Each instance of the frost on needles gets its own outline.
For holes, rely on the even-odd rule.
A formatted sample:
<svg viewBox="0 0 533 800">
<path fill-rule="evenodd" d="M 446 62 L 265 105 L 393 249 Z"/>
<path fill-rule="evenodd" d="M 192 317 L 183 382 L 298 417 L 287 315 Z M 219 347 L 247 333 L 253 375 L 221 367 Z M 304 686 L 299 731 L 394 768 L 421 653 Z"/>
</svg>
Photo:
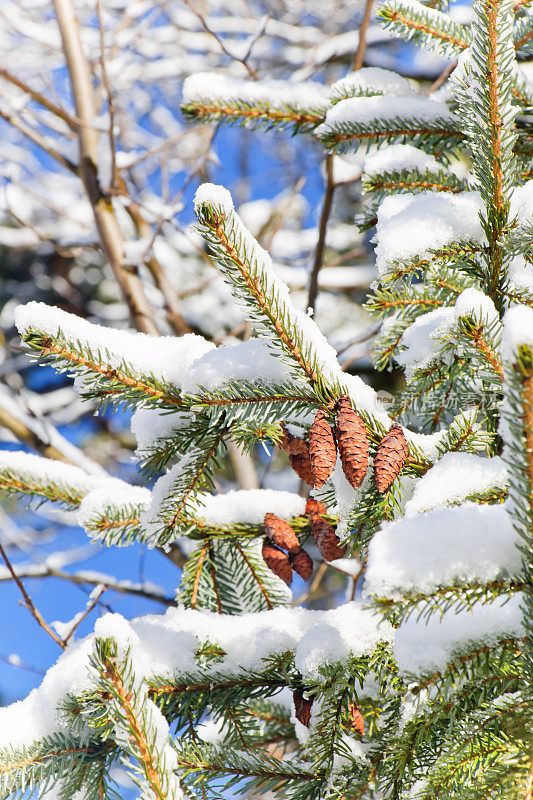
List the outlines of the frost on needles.
<svg viewBox="0 0 533 800">
<path fill-rule="evenodd" d="M 532 798 L 533 618 L 533 284 L 531 140 L 526 116 L 531 90 L 517 66 L 531 16 L 508 0 L 476 0 L 472 25 L 462 27 L 447 15 L 413 0 L 385 0 L 378 13 L 386 29 L 460 61 L 438 98 L 420 96 L 406 79 L 375 67 L 361 70 L 330 86 L 191 76 L 183 100 L 189 118 L 290 128 L 320 141 L 331 152 L 370 148 L 363 184 L 368 202 L 360 225 L 374 229 L 379 280 L 366 306 L 383 324 L 372 353 L 376 367 L 404 366 L 406 383 L 388 416 L 370 387 L 341 369 L 334 350 L 311 318 L 294 307 L 288 288 L 238 215 L 227 189 L 206 184 L 194 198 L 198 225 L 226 282 L 253 325 L 253 340 L 219 348 L 197 336 L 162 339 L 105 329 L 40 303 L 18 309 L 17 330 L 37 358 L 75 376 L 81 395 L 99 404 L 131 405 L 140 468 L 155 481 L 152 489 L 115 482 L 28 455 L 0 456 L 0 486 L 69 506 L 90 538 L 124 547 L 137 540 L 154 547 L 179 548 L 185 561 L 175 609 L 128 622 L 116 614 L 99 619 L 93 635 L 71 645 L 28 699 L 0 710 L 0 785 L 3 798 L 56 786 L 62 797 L 113 797 L 112 767 L 121 758 L 145 798 L 219 797 L 226 786 L 293 799 L 467 800 L 477 798 Z M 318 568 L 320 535 L 336 538 L 345 555 L 330 564 L 349 580 L 363 571 L 362 598 L 323 613 L 291 607 L 292 591 L 264 559 L 265 513 L 287 524 Z M 230 441 L 245 449 L 278 443 L 313 484 L 313 462 L 327 438 L 330 477 L 311 502 L 286 491 L 258 490 L 215 494 L 212 483 Z M 360 421 L 351 428 L 369 451 L 368 471 L 354 487 L 346 478 L 332 441 L 339 399 Z M 389 457 L 392 483 L 379 492 L 372 466 Z M 278 561 L 294 566 L 293 554 L 267 540 Z"/>
</svg>

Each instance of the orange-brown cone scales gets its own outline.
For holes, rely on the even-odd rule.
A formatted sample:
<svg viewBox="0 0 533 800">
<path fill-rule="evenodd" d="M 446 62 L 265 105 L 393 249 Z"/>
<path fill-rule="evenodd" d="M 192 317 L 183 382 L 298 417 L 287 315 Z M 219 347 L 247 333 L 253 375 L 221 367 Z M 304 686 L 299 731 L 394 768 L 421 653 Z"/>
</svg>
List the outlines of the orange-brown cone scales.
<svg viewBox="0 0 533 800">
<path fill-rule="evenodd" d="M 374 477 L 376 487 L 379 493 L 383 493 L 388 489 L 399 474 L 407 458 L 408 452 L 408 446 L 402 429 L 400 425 L 393 423 L 390 429 L 378 446 L 374 460 Z"/>
<path fill-rule="evenodd" d="M 362 420 L 352 407 L 348 397 L 341 397 L 338 402 L 338 408 L 335 432 L 338 449 L 344 473 L 348 481 L 353 488 L 359 488 L 367 473 L 369 457 L 369 446 L 366 428 Z"/>
</svg>

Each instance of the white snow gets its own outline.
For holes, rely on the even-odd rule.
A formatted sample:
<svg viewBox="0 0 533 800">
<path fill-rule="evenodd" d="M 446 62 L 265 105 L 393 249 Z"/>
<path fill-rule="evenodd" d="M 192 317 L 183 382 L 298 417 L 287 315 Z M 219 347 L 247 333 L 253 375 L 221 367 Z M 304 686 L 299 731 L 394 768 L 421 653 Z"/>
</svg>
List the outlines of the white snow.
<svg viewBox="0 0 533 800">
<path fill-rule="evenodd" d="M 470 495 L 482 493 L 493 490 L 505 490 L 508 484 L 508 476 L 505 464 L 500 457 L 484 458 L 470 453 L 446 453 L 417 483 L 412 497 L 406 504 L 405 512 L 408 517 L 435 508 L 440 505 L 450 505 L 463 500 Z"/>
<path fill-rule="evenodd" d="M 237 79 L 215 72 L 205 72 L 191 75 L 183 83 L 183 103 L 187 105 L 195 103 L 215 103 L 221 101 L 231 106 L 239 104 L 249 104 L 274 110 L 286 107 L 297 110 L 312 110 L 323 114 L 329 103 L 329 92 L 328 87 L 313 81 L 296 82 L 279 80 L 264 80 L 258 81 Z"/>
<path fill-rule="evenodd" d="M 533 180 L 529 180 L 524 185 L 514 188 L 510 200 L 510 210 L 509 215 L 511 220 L 516 215 L 519 226 L 530 226 L 533 218 Z"/>
<path fill-rule="evenodd" d="M 80 468 L 66 463 L 19 451 L 10 451 L 0 450 L 0 473 L 13 471 L 17 473 L 24 473 L 29 480 L 39 485 L 49 486 L 55 484 L 70 492 L 74 492 L 83 496 L 95 488 L 111 483 L 116 487 L 128 485 L 120 480 L 88 474 Z"/>
<path fill-rule="evenodd" d="M 259 525 L 263 523 L 265 514 L 269 512 L 286 519 L 304 514 L 306 502 L 304 498 L 294 493 L 289 492 L 263 489 L 238 490 L 216 495 L 203 495 L 199 497 L 197 512 L 198 517 L 208 525 L 223 526 L 238 524 Z"/>
<path fill-rule="evenodd" d="M 514 258 L 509 265 L 508 272 L 508 276 L 511 283 L 514 287 L 531 291 L 533 291 L 533 265 L 520 255 Z"/>
<path fill-rule="evenodd" d="M 502 636 L 522 636 L 524 632 L 522 612 L 520 606 L 523 600 L 520 592 L 507 601 L 499 599 L 492 603 L 484 605 L 478 604 L 473 608 L 456 613 L 453 609 L 445 613 L 441 620 L 435 614 L 427 621 L 417 622 L 413 616 L 400 625 L 396 632 L 394 654 L 401 672 L 419 675 L 431 671 L 442 671 L 454 653 L 459 654 L 471 645 L 478 643 L 483 646 L 489 645 Z"/>
<path fill-rule="evenodd" d="M 387 275 L 392 261 L 426 256 L 433 250 L 442 248 L 457 240 L 472 240 L 481 244 L 485 239 L 479 217 L 482 206 L 481 200 L 478 192 L 465 192 L 454 195 L 430 192 L 423 192 L 416 194 L 405 194 L 386 197 L 379 207 L 376 234 L 376 264 L 380 275 Z"/>
<path fill-rule="evenodd" d="M 473 316 L 478 322 L 489 325 L 500 319 L 492 300 L 482 292 L 472 287 L 463 291 L 458 297 L 455 304 L 455 316 L 456 322 L 460 317 L 467 316 Z"/>
<path fill-rule="evenodd" d="M 31 302 L 17 308 L 15 314 L 15 324 L 22 337 L 31 330 L 37 330 L 56 338 L 61 335 L 69 342 L 79 342 L 83 348 L 99 352 L 103 362 L 111 367 L 119 369 L 128 363 L 138 375 L 147 374 L 163 377 L 172 384 L 179 387 L 187 370 L 194 360 L 215 346 L 200 336 L 189 334 L 179 337 L 164 336 L 156 337 L 145 334 L 115 329 L 91 323 L 84 319 L 43 303 Z"/>
<path fill-rule="evenodd" d="M 238 344 L 230 344 L 222 345 L 208 352 L 195 361 L 184 382 L 182 388 L 184 394 L 197 394 L 200 388 L 213 390 L 230 381 L 248 380 L 260 384 L 281 382 L 289 378 L 291 374 L 289 369 L 283 361 L 272 354 L 264 340 L 256 338 L 251 338 L 246 341 Z"/>
<path fill-rule="evenodd" d="M 413 119 L 429 125 L 439 122 L 450 124 L 454 121 L 454 117 L 445 104 L 427 98 L 416 96 L 380 96 L 369 97 L 353 97 L 342 100 L 330 108 L 327 112 L 325 122 L 317 128 L 316 132 L 319 136 L 344 124 L 354 124 L 365 125 L 370 124 L 376 120 Z"/>
<path fill-rule="evenodd" d="M 412 380 L 415 370 L 427 367 L 436 354 L 441 343 L 440 339 L 445 336 L 450 329 L 454 320 L 454 307 L 441 307 L 420 316 L 404 331 L 400 341 L 401 348 L 396 351 L 395 356 L 396 361 L 405 368 L 405 377 L 408 382 Z"/>
<path fill-rule="evenodd" d="M 400 597 L 403 592 L 429 593 L 439 586 L 447 586 L 455 582 L 482 583 L 491 581 L 501 576 L 516 576 L 520 573 L 522 558 L 517 546 L 519 540 L 506 504 L 490 506 L 467 503 L 461 506 L 434 510 L 409 518 L 403 518 L 384 526 L 375 535 L 370 543 L 364 593 L 390 597 Z"/>
<path fill-rule="evenodd" d="M 349 652 L 358 655 L 371 652 L 380 640 L 392 642 L 393 630 L 387 623 L 379 624 L 374 614 L 353 601 L 332 611 L 312 611 L 299 608 L 278 608 L 271 611 L 235 616 L 172 607 L 165 615 L 148 615 L 128 622 L 117 614 L 108 614 L 97 621 L 94 634 L 73 644 L 47 673 L 40 687 L 32 691 L 26 699 L 0 709 L 0 747 L 27 745 L 46 734 L 63 729 L 65 722 L 56 709 L 67 692 L 76 694 L 89 688 L 91 678 L 87 663 L 94 636 L 116 638 L 122 651 L 129 646 L 137 680 L 168 674 L 176 677 L 185 672 L 198 672 L 195 655 L 200 644 L 207 640 L 220 646 L 227 655 L 213 667 L 217 673 L 235 674 L 250 669 L 259 669 L 265 657 L 288 650 L 296 650 L 296 660 L 305 677 L 318 676 L 320 663 L 333 663 L 346 657 Z"/>
<path fill-rule="evenodd" d="M 380 638 L 386 641 L 392 641 L 392 628 L 381 626 L 372 611 L 364 609 L 357 602 L 351 602 L 328 611 L 322 612 L 320 618 L 304 633 L 295 651 L 295 665 L 304 678 L 319 680 L 321 665 L 342 661 L 349 653 L 358 656 L 371 651 Z"/>
<path fill-rule="evenodd" d="M 533 309 L 525 306 L 513 306 L 505 314 L 503 318 L 503 332 L 500 347 L 500 352 L 503 359 L 507 361 L 512 361 L 516 359 L 517 348 L 523 344 L 528 345 L 533 348 Z"/>
<path fill-rule="evenodd" d="M 391 70 L 378 67 L 366 67 L 350 73 L 331 85 L 332 102 L 338 102 L 337 98 L 345 98 L 351 96 L 374 94 L 379 95 L 390 95 L 413 96 L 415 93 L 409 81 Z"/>
<path fill-rule="evenodd" d="M 231 198 L 226 189 L 208 184 L 203 184 L 197 191 L 195 198 L 195 206 L 198 212 L 203 206 L 220 208 L 230 220 L 232 229 L 232 237 L 241 253 L 246 250 L 251 280 L 259 279 L 265 284 L 265 293 L 273 299 L 272 306 L 284 309 L 285 325 L 293 339 L 302 338 L 303 350 L 307 352 L 309 360 L 315 358 L 326 380 L 333 380 L 342 376 L 342 372 L 337 360 L 336 352 L 323 335 L 314 321 L 305 313 L 295 308 L 290 297 L 288 287 L 276 274 L 269 254 L 258 244 L 237 215 L 232 212 Z M 236 299 L 240 301 L 240 293 L 235 292 Z M 242 301 L 245 311 L 247 305 Z M 229 277 L 228 282 L 234 287 Z"/>
<path fill-rule="evenodd" d="M 440 171 L 447 173 L 450 171 L 432 156 L 417 148 L 410 145 L 394 144 L 379 149 L 366 157 L 364 164 L 365 174 L 372 175 L 396 171 L 417 169 L 422 172 L 429 170 L 433 172 Z"/>
<path fill-rule="evenodd" d="M 137 454 L 142 454 L 157 442 L 169 438 L 174 430 L 184 427 L 191 419 L 191 414 L 171 412 L 166 410 L 160 411 L 156 409 L 146 408 L 138 408 L 132 416 L 130 425 L 131 430 L 137 441 Z"/>
<path fill-rule="evenodd" d="M 95 536 L 95 521 L 104 517 L 108 513 L 108 509 L 125 513 L 132 513 L 134 509 L 144 509 L 148 507 L 151 501 L 151 492 L 147 488 L 131 486 L 127 484 L 118 487 L 106 484 L 89 492 L 83 499 L 77 513 L 78 524 L 91 536 Z M 96 533 L 96 537 L 105 535 L 104 531 Z"/>
</svg>

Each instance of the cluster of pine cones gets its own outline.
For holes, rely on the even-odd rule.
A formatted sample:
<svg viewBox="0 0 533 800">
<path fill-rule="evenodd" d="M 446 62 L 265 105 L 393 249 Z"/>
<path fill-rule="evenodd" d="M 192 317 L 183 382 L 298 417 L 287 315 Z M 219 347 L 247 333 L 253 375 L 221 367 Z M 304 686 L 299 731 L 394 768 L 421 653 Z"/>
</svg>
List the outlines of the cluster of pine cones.
<svg viewBox="0 0 533 800">
<path fill-rule="evenodd" d="M 305 696 L 301 690 L 297 689 L 293 691 L 293 700 L 295 708 L 295 717 L 301 724 L 308 728 L 310 727 L 311 713 L 314 700 L 314 695 Z M 351 729 L 360 736 L 363 736 L 365 731 L 364 723 L 364 719 L 358 706 L 354 701 L 350 701 L 348 705 L 348 710 L 346 721 Z"/>
<path fill-rule="evenodd" d="M 334 430 L 327 421 L 325 409 L 319 409 L 309 432 L 309 445 L 302 439 L 291 435 L 282 422 L 283 437 L 279 443 L 280 447 L 288 453 L 291 466 L 301 479 L 314 488 L 319 488 L 328 480 L 335 466 L 338 450 L 345 476 L 352 487 L 359 489 L 367 473 L 369 458 L 369 444 L 366 428 L 362 420 L 352 407 L 349 397 L 343 396 L 338 400 L 336 408 L 336 422 Z M 379 444 L 374 459 L 374 482 L 379 493 L 384 493 L 391 485 L 402 469 L 408 454 L 408 446 L 401 426 L 393 423 L 390 429 Z"/>
<path fill-rule="evenodd" d="M 266 513 L 264 520 L 264 529 L 266 536 L 262 548 L 262 554 L 266 564 L 272 571 L 289 585 L 292 581 L 292 574 L 293 570 L 306 581 L 310 579 L 313 569 L 313 563 L 308 553 L 300 546 L 297 536 L 293 529 L 286 521 L 271 513 Z M 341 558 L 345 555 L 345 550 L 341 545 L 334 528 L 325 518 L 326 507 L 321 503 L 311 498 L 307 502 L 305 512 L 309 519 L 310 528 L 317 546 L 324 560 L 331 561 Z"/>
</svg>

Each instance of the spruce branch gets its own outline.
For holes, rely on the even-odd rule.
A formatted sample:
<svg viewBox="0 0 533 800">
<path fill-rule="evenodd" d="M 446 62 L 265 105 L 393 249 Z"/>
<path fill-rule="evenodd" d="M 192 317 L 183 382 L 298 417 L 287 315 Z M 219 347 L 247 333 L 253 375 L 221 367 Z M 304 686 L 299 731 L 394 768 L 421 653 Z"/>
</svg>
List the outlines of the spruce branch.
<svg viewBox="0 0 533 800">
<path fill-rule="evenodd" d="M 418 3 L 405 3 L 400 0 L 390 0 L 380 6 L 378 17 L 382 22 L 384 28 L 393 34 L 435 51 L 444 58 L 455 58 L 470 46 L 471 36 L 470 31 L 464 26 L 454 21 L 446 14 Z"/>
<path fill-rule="evenodd" d="M 89 344 L 70 340 L 62 332 L 60 327 L 54 336 L 30 326 L 25 332 L 22 338 L 28 348 L 36 352 L 43 363 L 50 363 L 58 371 L 64 371 L 87 378 L 82 393 L 85 398 L 98 401 L 104 405 L 110 402 L 132 405 L 146 403 L 173 410 L 182 406 L 178 390 L 161 377 L 151 375 L 139 377 L 137 369 L 122 359 L 120 367 L 113 366 L 108 362 L 116 360 L 108 352 L 94 351 Z"/>
<path fill-rule="evenodd" d="M 459 129 L 458 124 L 450 119 L 436 115 L 431 121 L 418 119 L 413 114 L 383 119 L 378 116 L 367 122 L 337 122 L 328 125 L 328 118 L 315 135 L 328 152 L 343 153 L 361 147 L 367 150 L 373 145 L 400 143 L 407 143 L 431 153 L 454 150 L 460 143 L 464 135 Z"/>
<path fill-rule="evenodd" d="M 157 800 L 180 800 L 182 795 L 179 784 L 173 772 L 174 760 L 168 737 L 168 729 L 159 711 L 148 697 L 146 684 L 137 682 L 129 652 L 119 657 L 116 644 L 110 639 L 96 639 L 90 665 L 96 674 L 96 685 L 105 704 L 104 726 L 112 726 L 113 736 L 119 747 L 125 751 L 128 769 L 133 780 L 141 790 L 143 798 L 153 798 Z M 161 734 L 166 726 L 166 742 Z"/>
<path fill-rule="evenodd" d="M 215 254 L 220 256 L 221 264 L 227 268 L 225 275 L 240 292 L 246 291 L 259 311 L 259 322 L 266 323 L 291 359 L 295 361 L 306 377 L 313 382 L 317 380 L 316 366 L 310 362 L 308 354 L 302 352 L 301 336 L 287 314 L 283 312 L 287 301 L 281 298 L 279 288 L 269 280 L 259 261 L 263 254 L 258 252 L 247 252 L 246 247 L 247 242 L 240 221 L 233 211 L 229 212 L 220 206 L 197 205 L 197 214 Z M 248 242 L 251 248 L 260 247 L 254 243 Z"/>
<path fill-rule="evenodd" d="M 63 791 L 70 789 L 72 794 L 82 788 L 90 792 L 93 786 L 102 784 L 102 792 L 95 792 L 92 796 L 106 800 L 114 795 L 108 794 L 102 779 L 102 772 L 106 772 L 110 765 L 111 748 L 108 743 L 102 743 L 96 737 L 91 737 L 83 743 L 70 734 L 56 733 L 42 739 L 28 747 L 0 750 L 0 791 L 2 797 L 22 795 L 27 792 L 34 793 L 39 787 L 51 789 L 60 782 Z"/>
</svg>

